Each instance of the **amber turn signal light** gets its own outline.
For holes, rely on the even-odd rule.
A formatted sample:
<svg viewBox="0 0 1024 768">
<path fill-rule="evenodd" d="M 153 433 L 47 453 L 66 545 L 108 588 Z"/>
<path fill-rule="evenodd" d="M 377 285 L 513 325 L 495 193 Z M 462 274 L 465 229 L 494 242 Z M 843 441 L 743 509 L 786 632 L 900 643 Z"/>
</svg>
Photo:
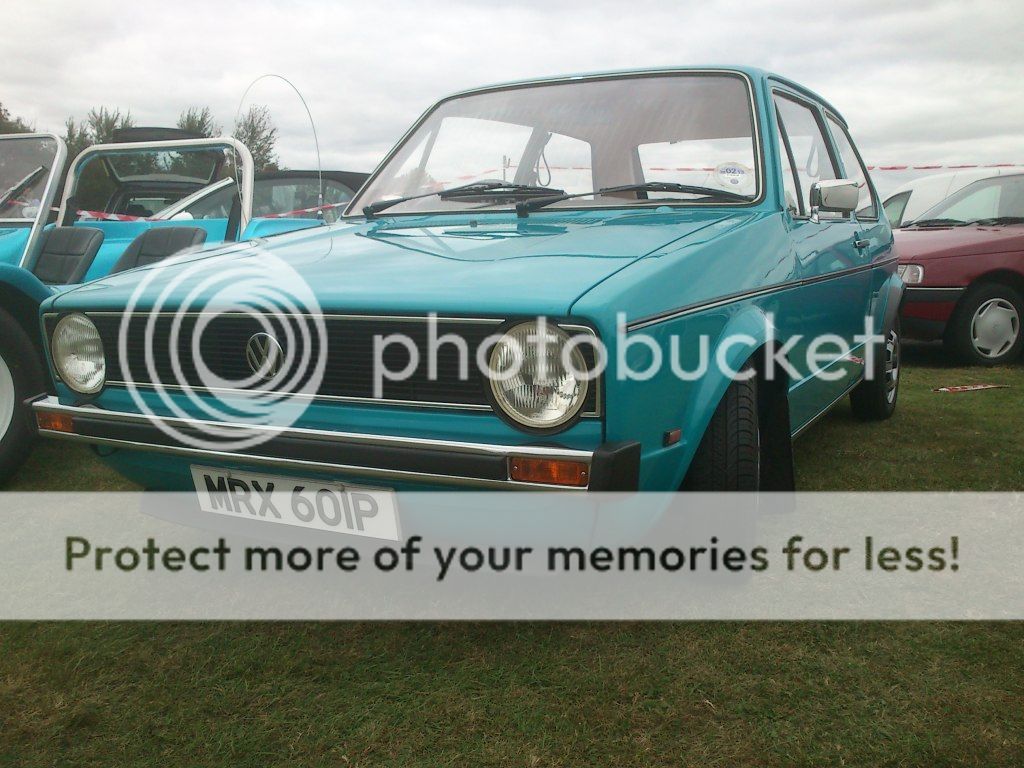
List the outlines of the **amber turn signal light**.
<svg viewBox="0 0 1024 768">
<path fill-rule="evenodd" d="M 73 418 L 68 414 L 40 411 L 36 413 L 37 426 L 40 430 L 44 430 L 70 433 L 74 433 Z"/>
<path fill-rule="evenodd" d="M 575 487 L 586 487 L 589 482 L 589 466 L 583 462 L 565 460 L 512 457 L 509 461 L 510 465 L 509 469 L 511 479 L 516 481 L 552 485 Z"/>
</svg>

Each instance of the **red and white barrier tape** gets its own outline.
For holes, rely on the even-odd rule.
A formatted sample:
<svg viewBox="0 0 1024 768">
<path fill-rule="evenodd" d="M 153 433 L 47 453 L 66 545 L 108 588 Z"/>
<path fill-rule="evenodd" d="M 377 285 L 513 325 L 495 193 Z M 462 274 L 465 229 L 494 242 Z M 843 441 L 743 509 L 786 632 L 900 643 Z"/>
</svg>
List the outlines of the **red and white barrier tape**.
<svg viewBox="0 0 1024 768">
<path fill-rule="evenodd" d="M 134 221 L 147 220 L 147 217 L 135 216 L 123 214 L 110 213 L 98 211 L 80 210 L 76 212 L 79 217 L 87 217 L 94 220 L 131 222 Z"/>
<path fill-rule="evenodd" d="M 348 205 L 348 201 L 339 203 L 294 210 L 282 213 L 270 214 L 264 214 L 256 218 L 282 218 L 312 213 L 344 207 Z"/>
<path fill-rule="evenodd" d="M 869 171 L 892 171 L 915 170 L 952 170 L 975 169 L 988 169 L 1003 168 L 1024 167 L 1024 164 L 1014 163 L 995 163 L 993 164 L 934 164 L 912 165 L 887 165 L 867 166 Z"/>
</svg>

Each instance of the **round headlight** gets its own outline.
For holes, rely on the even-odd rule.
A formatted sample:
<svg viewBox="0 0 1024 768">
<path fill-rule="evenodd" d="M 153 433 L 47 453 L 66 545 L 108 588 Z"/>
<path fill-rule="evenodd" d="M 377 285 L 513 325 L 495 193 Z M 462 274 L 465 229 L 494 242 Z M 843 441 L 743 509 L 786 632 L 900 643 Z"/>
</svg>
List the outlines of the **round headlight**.
<svg viewBox="0 0 1024 768">
<path fill-rule="evenodd" d="M 82 394 L 95 394 L 103 387 L 105 380 L 105 360 L 102 342 L 99 332 L 91 320 L 83 314 L 72 314 L 62 318 L 57 324 L 51 342 L 51 352 L 55 367 L 59 376 L 70 388 Z"/>
<path fill-rule="evenodd" d="M 544 430 L 561 426 L 572 420 L 582 408 L 588 391 L 588 379 L 579 375 L 588 369 L 577 344 L 567 351 L 571 338 L 566 332 L 552 324 L 529 321 L 510 328 L 494 346 L 489 358 L 490 386 L 494 402 L 501 412 L 517 424 L 530 429 Z"/>
</svg>

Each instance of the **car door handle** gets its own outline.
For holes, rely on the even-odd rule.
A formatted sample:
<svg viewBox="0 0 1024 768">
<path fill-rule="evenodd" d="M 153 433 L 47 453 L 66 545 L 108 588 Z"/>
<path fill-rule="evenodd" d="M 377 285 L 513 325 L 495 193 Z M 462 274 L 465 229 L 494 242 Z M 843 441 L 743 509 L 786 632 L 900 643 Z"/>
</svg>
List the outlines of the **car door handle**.
<svg viewBox="0 0 1024 768">
<path fill-rule="evenodd" d="M 858 249 L 862 249 L 866 248 L 870 245 L 870 241 L 866 239 L 854 239 L 854 246 Z"/>
</svg>

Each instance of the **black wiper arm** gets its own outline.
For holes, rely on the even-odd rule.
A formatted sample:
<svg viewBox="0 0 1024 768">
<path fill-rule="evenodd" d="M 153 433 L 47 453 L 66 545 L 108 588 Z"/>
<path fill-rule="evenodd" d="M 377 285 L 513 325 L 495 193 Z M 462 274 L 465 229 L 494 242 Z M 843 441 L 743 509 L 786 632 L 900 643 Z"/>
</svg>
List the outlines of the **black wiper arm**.
<svg viewBox="0 0 1024 768">
<path fill-rule="evenodd" d="M 519 217 L 525 217 L 532 211 L 565 200 L 594 195 L 634 191 L 691 194 L 747 203 L 751 200 L 749 196 L 709 187 L 689 185 L 669 182 L 647 182 L 641 183 L 608 187 L 589 192 L 540 198 L 519 203 L 516 208 Z"/>
<path fill-rule="evenodd" d="M 452 199 L 477 196 L 558 196 L 566 194 L 564 189 L 534 185 L 494 182 L 478 188 L 473 186 L 449 189 L 438 194 L 441 199 Z"/>
<path fill-rule="evenodd" d="M 394 206 L 409 201 L 435 196 L 443 197 L 464 191 L 469 192 L 481 192 L 509 186 L 507 183 L 499 181 L 491 181 L 489 182 L 476 182 L 443 190 L 438 190 L 426 193 L 384 200 L 380 200 L 363 207 L 362 212 L 367 219 L 373 218 L 375 214 Z"/>
<path fill-rule="evenodd" d="M 956 226 L 962 226 L 968 223 L 959 219 L 947 218 L 932 218 L 928 219 L 915 220 L 903 226 L 903 228 L 922 226 L 920 227 Z"/>
</svg>

